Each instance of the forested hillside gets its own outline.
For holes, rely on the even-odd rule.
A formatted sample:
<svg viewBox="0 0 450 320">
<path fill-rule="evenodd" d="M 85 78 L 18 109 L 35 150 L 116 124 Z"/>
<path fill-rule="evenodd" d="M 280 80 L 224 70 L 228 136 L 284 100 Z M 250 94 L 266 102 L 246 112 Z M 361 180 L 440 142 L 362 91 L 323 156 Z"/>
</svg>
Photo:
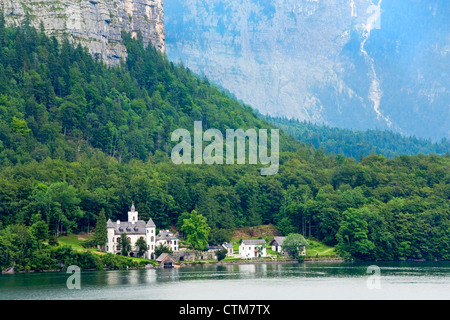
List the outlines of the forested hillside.
<svg viewBox="0 0 450 320">
<path fill-rule="evenodd" d="M 414 137 L 406 137 L 390 131 L 372 130 L 360 131 L 322 126 L 310 123 L 292 119 L 269 117 L 266 116 L 265 119 L 270 123 L 303 142 L 330 153 L 339 154 L 357 159 L 373 154 L 379 154 L 389 158 L 392 158 L 403 155 L 433 154 L 444 155 L 450 152 L 450 141 L 444 138 L 438 143 L 423 139 L 419 139 Z"/>
<path fill-rule="evenodd" d="M 162 55 L 151 48 L 144 49 L 140 42 L 125 35 L 129 58 L 122 66 L 109 68 L 94 59 L 82 47 L 73 47 L 67 40 L 61 43 L 26 25 L 16 29 L 5 28 L 0 20 L 0 270 L 13 265 L 18 269 L 32 269 L 53 257 L 46 240 L 62 233 L 91 231 L 101 210 L 105 210 L 107 218 L 124 220 L 132 200 L 144 221 L 151 217 L 160 228 L 175 227 L 181 213 L 196 210 L 207 218 L 212 229 L 210 243 L 217 243 L 229 239 L 231 231 L 237 227 L 274 223 L 282 234 L 298 232 L 337 247 L 343 256 L 359 259 L 450 259 L 450 156 L 403 156 L 391 159 L 376 155 L 367 156 L 357 163 L 351 158 L 328 155 L 311 147 L 306 147 L 286 135 L 282 136 L 279 174 L 272 176 L 261 176 L 259 166 L 249 165 L 174 165 L 170 160 L 170 134 L 177 128 L 192 129 L 194 120 L 202 120 L 205 128 L 270 128 L 269 124 L 259 118 L 253 110 L 231 99 L 183 67 L 172 64 Z"/>
</svg>

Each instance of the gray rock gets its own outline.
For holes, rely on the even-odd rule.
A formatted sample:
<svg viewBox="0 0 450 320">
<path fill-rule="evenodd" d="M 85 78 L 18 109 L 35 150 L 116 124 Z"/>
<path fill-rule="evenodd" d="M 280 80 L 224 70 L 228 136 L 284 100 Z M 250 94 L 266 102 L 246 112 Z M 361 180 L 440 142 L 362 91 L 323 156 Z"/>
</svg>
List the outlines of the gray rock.
<svg viewBox="0 0 450 320">
<path fill-rule="evenodd" d="M 19 25 L 28 14 L 31 23 L 35 28 L 40 28 L 42 22 L 46 33 L 51 36 L 55 36 L 60 39 L 66 34 L 71 41 L 87 47 L 92 54 L 98 56 L 110 65 L 115 65 L 122 59 L 127 57 L 126 49 L 122 43 L 122 31 L 128 32 L 135 38 L 140 32 L 145 46 L 151 44 L 159 50 L 165 53 L 165 38 L 163 0 L 24 0 L 20 1 L 12 0 L 1 0 L 7 25 Z"/>
</svg>

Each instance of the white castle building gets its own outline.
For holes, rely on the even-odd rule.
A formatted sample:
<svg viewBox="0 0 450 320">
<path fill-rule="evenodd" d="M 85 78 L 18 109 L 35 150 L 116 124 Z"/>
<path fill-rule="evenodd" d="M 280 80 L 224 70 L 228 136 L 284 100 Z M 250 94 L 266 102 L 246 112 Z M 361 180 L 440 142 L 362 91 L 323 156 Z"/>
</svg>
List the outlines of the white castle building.
<svg viewBox="0 0 450 320">
<path fill-rule="evenodd" d="M 152 219 L 147 222 L 138 219 L 138 214 L 133 203 L 130 211 L 128 213 L 128 222 L 121 222 L 123 221 L 112 222 L 110 218 L 107 223 L 107 235 L 106 252 L 116 254 L 120 254 L 121 252 L 119 244 L 122 233 L 125 233 L 131 244 L 131 251 L 130 255 L 134 256 L 138 251 L 136 244 L 135 246 L 137 240 L 142 239 L 146 241 L 147 245 L 147 250 L 145 254 L 145 258 L 152 259 L 156 259 L 155 254 L 155 250 L 161 243 L 168 247 L 172 251 L 178 251 L 179 247 L 179 239 L 167 230 L 163 230 L 156 236 L 156 226 Z"/>
</svg>

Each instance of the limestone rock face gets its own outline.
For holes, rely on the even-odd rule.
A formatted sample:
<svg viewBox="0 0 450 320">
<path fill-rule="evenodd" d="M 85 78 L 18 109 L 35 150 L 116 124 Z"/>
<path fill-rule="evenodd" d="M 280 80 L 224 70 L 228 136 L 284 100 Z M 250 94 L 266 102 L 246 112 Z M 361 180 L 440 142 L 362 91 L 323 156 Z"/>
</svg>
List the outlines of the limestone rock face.
<svg viewBox="0 0 450 320">
<path fill-rule="evenodd" d="M 161 51 L 165 53 L 165 42 L 164 19 L 163 0 L 20 0 L 1 0 L 2 5 L 7 25 L 18 25 L 28 15 L 33 26 L 39 28 L 42 22 L 47 34 L 60 38 L 65 34 L 74 42 L 86 46 L 93 55 L 97 55 L 110 65 L 116 64 L 127 56 L 126 49 L 122 43 L 122 31 L 131 33 L 133 37 L 137 37 L 140 32 L 145 45 L 151 44 Z"/>
<path fill-rule="evenodd" d="M 403 134 L 439 141 L 444 137 L 450 140 L 450 18 L 450 0 L 256 0 L 171 0 L 165 2 L 165 22 L 167 54 L 169 59 L 176 62 L 180 61 L 192 71 L 206 77 L 261 113 L 343 128 L 360 130 L 385 129 Z"/>
</svg>

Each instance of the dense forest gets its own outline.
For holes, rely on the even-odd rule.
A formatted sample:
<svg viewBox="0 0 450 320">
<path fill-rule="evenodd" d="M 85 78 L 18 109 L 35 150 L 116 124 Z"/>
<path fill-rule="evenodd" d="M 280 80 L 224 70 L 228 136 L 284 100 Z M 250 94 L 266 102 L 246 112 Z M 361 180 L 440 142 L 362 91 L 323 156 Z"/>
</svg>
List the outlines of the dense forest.
<svg viewBox="0 0 450 320">
<path fill-rule="evenodd" d="M 409 259 L 450 259 L 450 156 L 427 155 L 403 156 L 390 159 L 381 155 L 370 155 L 356 159 L 332 155 L 303 144 L 285 134 L 281 136 L 280 171 L 275 176 L 261 176 L 258 165 L 174 165 L 170 160 L 171 132 L 179 128 L 192 129 L 194 121 L 202 121 L 205 128 L 231 129 L 244 128 L 273 128 L 250 108 L 235 101 L 181 65 L 175 65 L 151 47 L 144 48 L 141 41 L 124 36 L 129 56 L 127 61 L 116 67 L 109 67 L 93 58 L 86 50 L 65 40 L 57 41 L 30 27 L 26 21 L 20 28 L 7 28 L 0 18 L 0 270 L 14 265 L 18 270 L 31 269 L 54 264 L 60 251 L 50 246 L 61 233 L 92 231 L 101 210 L 105 210 L 107 218 L 124 220 L 132 200 L 144 221 L 151 217 L 160 228 L 175 228 L 180 214 L 194 210 L 205 216 L 211 229 L 210 244 L 229 240 L 233 228 L 273 223 L 282 234 L 299 233 L 337 247 L 343 257 L 355 259 L 380 260 Z"/>
<path fill-rule="evenodd" d="M 450 141 L 444 138 L 439 142 L 434 142 L 414 137 L 405 137 L 400 134 L 389 131 L 376 130 L 358 131 L 354 130 L 329 127 L 301 121 L 294 119 L 290 119 L 265 116 L 263 118 L 273 125 L 303 142 L 311 145 L 318 149 L 338 155 L 339 154 L 357 159 L 373 154 L 379 154 L 389 158 L 405 155 L 432 154 L 444 155 L 450 152 Z"/>
</svg>

